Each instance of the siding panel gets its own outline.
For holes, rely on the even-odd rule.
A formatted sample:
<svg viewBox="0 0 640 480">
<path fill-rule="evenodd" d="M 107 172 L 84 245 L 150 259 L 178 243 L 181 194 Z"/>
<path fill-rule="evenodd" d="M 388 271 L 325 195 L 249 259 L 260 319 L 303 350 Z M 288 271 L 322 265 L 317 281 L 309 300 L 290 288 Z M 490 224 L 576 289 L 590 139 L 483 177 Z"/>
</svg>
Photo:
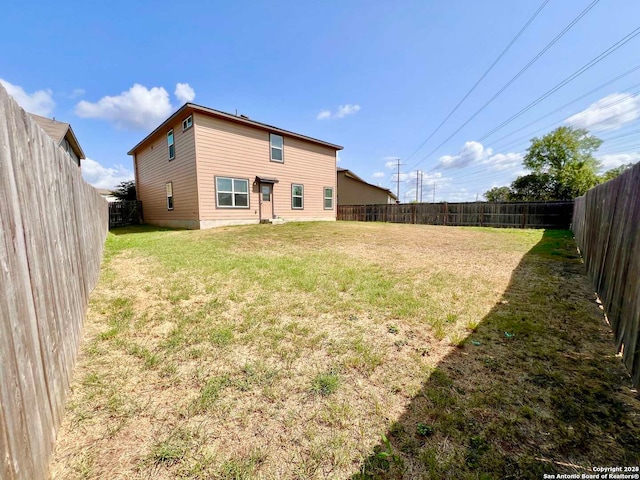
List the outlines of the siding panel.
<svg viewBox="0 0 640 480">
<path fill-rule="evenodd" d="M 175 158 L 169 162 L 166 135 L 170 128 L 157 134 L 152 141 L 135 155 L 137 190 L 138 199 L 142 201 L 145 222 L 152 224 L 172 226 L 198 226 L 198 198 L 196 173 L 194 127 L 182 131 L 182 117 L 173 125 L 175 144 Z M 167 182 L 173 182 L 174 209 L 170 211 L 167 207 L 165 186 Z"/>
<path fill-rule="evenodd" d="M 335 194 L 336 190 L 336 158 L 335 149 L 284 136 L 284 163 L 270 162 L 269 132 L 196 113 L 194 117 L 194 126 L 196 134 L 197 174 L 200 203 L 199 208 L 201 221 L 236 220 L 259 221 L 259 191 L 251 185 L 257 175 L 278 179 L 273 195 L 275 214 L 287 220 L 304 219 L 317 219 L 336 220 Z M 214 176 L 225 176 L 250 179 L 250 209 L 225 209 L 216 207 Z M 304 210 L 291 209 L 291 185 L 295 184 L 304 184 Z M 323 206 L 323 187 L 332 187 L 334 191 L 334 208 L 326 211 Z"/>
<path fill-rule="evenodd" d="M 394 204 L 395 202 L 391 196 L 387 192 L 348 177 L 342 172 L 338 172 L 338 205 L 354 205 L 377 204 Z"/>
</svg>

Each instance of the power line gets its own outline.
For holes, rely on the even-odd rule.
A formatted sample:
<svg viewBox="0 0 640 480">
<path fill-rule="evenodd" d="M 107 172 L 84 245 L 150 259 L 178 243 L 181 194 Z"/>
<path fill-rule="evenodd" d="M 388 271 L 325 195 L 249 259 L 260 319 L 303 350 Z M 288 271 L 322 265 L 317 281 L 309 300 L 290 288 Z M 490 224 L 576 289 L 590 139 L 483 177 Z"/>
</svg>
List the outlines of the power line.
<svg viewBox="0 0 640 480">
<path fill-rule="evenodd" d="M 498 147 L 500 149 L 508 148 L 512 145 L 518 144 L 525 139 L 530 139 L 531 135 L 548 129 L 556 125 L 563 123 L 566 119 L 561 119 L 563 120 L 556 121 L 544 126 L 525 135 L 511 141 L 503 144 Z M 593 113 L 608 109 L 618 104 L 629 100 L 628 96 L 625 97 L 597 108 L 592 110 Z M 496 143 L 512 134 L 529 126 L 535 123 L 541 119 L 545 118 L 558 111 L 575 102 L 571 102 L 565 105 L 545 116 L 544 116 L 520 129 L 514 131 L 510 134 L 495 141 Z M 640 94 L 640 90 L 628 93 L 628 95 L 633 97 Z M 491 143 L 490 146 L 496 148 L 495 143 Z M 640 86 L 640 84 L 638 84 L 633 87 Z M 622 124 L 627 122 L 618 122 Z"/>
<path fill-rule="evenodd" d="M 597 4 L 600 0 L 594 0 L 575 18 L 530 61 L 515 75 L 495 94 L 457 129 L 434 149 L 410 169 L 413 169 L 434 153 L 454 136 L 458 133 L 500 95 L 524 73 L 556 43 Z"/>
<path fill-rule="evenodd" d="M 542 95 L 508 119 L 481 137 L 478 141 L 480 142 L 484 140 L 507 125 L 533 107 L 563 87 L 614 52 L 640 34 L 640 26 L 588 62 L 582 67 Z M 425 160 L 438 149 L 431 152 L 420 161 L 416 166 Z M 438 169 L 437 165 L 427 172 L 430 172 Z M 439 145 L 438 148 L 444 144 Z"/>
<path fill-rule="evenodd" d="M 485 78 L 524 32 L 531 24 L 539 14 L 551 0 L 544 0 L 540 6 L 528 20 L 520 30 L 511 40 L 503 50 L 493 62 L 485 71 L 481 76 L 456 105 L 447 115 L 442 121 L 420 145 L 419 147 L 406 158 L 407 161 L 415 155 L 440 129 L 450 118 Z"/>
<path fill-rule="evenodd" d="M 640 64 L 631 69 L 604 83 L 584 94 L 545 115 L 540 117 L 532 122 L 511 132 L 508 134 L 494 141 L 494 144 L 499 142 L 509 137 L 514 134 L 523 130 L 545 118 L 546 118 L 585 98 L 599 90 L 631 74 L 640 69 Z M 636 84 L 625 89 L 626 90 L 640 86 L 640 84 Z"/>
<path fill-rule="evenodd" d="M 501 129 L 541 102 L 560 89 L 578 77 L 627 43 L 640 34 L 640 26 L 613 45 L 591 60 L 586 64 L 554 87 L 542 95 L 498 126 L 480 138 L 479 141 L 482 141 Z"/>
</svg>

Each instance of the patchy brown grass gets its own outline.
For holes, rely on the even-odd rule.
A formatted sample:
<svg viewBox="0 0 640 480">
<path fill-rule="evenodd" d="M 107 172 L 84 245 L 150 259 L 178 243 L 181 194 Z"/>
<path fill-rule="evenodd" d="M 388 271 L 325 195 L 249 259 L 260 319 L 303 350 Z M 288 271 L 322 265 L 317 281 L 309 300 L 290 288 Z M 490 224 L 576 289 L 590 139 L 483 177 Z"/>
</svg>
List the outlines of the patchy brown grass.
<svg viewBox="0 0 640 480">
<path fill-rule="evenodd" d="M 556 362 L 563 380 L 586 354 L 593 363 L 612 353 L 612 344 L 582 276 L 557 265 L 575 264 L 578 259 L 541 252 L 534 265 L 556 265 L 522 270 L 524 255 L 543 241 L 543 232 L 339 222 L 238 227 L 203 231 L 158 231 L 134 228 L 109 235 L 101 282 L 92 295 L 82 347 L 52 466 L 53 478 L 275 478 L 420 477 L 440 478 L 445 465 L 459 464 L 459 479 L 472 473 L 488 451 L 503 457 L 523 447 L 514 444 L 514 426 L 505 427 L 505 410 L 525 422 L 522 435 L 537 442 L 536 427 L 552 428 L 554 413 L 545 383 L 525 380 L 545 369 L 535 358 L 522 354 L 541 331 L 557 284 L 569 294 L 561 311 L 567 325 L 588 322 L 589 329 L 566 329 L 583 344 L 579 352 L 565 351 L 572 363 Z M 494 420 L 505 430 L 498 446 L 455 424 L 458 417 L 481 424 Z M 607 384 L 619 394 L 626 380 L 617 358 L 607 364 L 615 371 Z M 530 332 L 510 323 L 511 308 L 539 325 Z M 519 388 L 536 391 L 526 404 L 516 397 Z M 414 433 L 417 424 L 435 443 Z M 499 476 L 506 470 L 498 465 L 487 470 Z M 479 347 L 466 340 L 474 330 Z M 517 388 L 498 388 L 506 379 Z M 505 339 L 503 330 L 513 330 L 515 337 Z M 557 457 L 541 454 L 552 466 Z M 552 355 L 538 347 L 534 355 Z M 382 434 L 391 439 L 389 445 L 380 442 Z M 528 288 L 543 283 L 544 290 Z M 472 462 L 465 460 L 470 447 Z M 441 424 L 441 412 L 449 414 Z"/>
</svg>

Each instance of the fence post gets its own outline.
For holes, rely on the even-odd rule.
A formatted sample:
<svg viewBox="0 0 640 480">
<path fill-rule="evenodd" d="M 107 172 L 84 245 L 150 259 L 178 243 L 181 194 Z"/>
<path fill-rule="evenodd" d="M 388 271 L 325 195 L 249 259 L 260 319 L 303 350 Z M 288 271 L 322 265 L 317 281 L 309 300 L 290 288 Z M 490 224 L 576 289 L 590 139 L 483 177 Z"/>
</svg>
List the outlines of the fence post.
<svg viewBox="0 0 640 480">
<path fill-rule="evenodd" d="M 526 228 L 527 214 L 528 206 L 526 205 L 524 205 L 522 217 L 522 227 L 523 229 Z"/>
<path fill-rule="evenodd" d="M 443 220 L 443 225 L 447 225 L 448 207 L 447 202 L 444 202 L 443 205 L 443 213 L 444 211 Z"/>
<path fill-rule="evenodd" d="M 482 228 L 484 221 L 484 203 L 481 203 L 481 210 L 480 225 Z"/>
</svg>

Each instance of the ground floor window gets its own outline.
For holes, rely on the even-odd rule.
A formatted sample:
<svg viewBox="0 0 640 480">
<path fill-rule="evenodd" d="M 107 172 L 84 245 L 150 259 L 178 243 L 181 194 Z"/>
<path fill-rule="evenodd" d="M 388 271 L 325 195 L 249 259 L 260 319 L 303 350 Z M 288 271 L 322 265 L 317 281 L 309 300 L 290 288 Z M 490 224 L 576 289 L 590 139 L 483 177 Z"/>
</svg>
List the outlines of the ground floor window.
<svg viewBox="0 0 640 480">
<path fill-rule="evenodd" d="M 216 177 L 216 188 L 217 206 L 221 208 L 249 208 L 249 183 L 248 179 L 242 179 L 226 177 Z"/>
<path fill-rule="evenodd" d="M 331 187 L 325 187 L 324 190 L 324 209 L 333 209 L 333 195 L 334 189 Z"/>
<path fill-rule="evenodd" d="M 173 210 L 174 206 L 173 201 L 173 193 L 172 182 L 167 182 L 165 186 L 166 186 L 166 190 L 167 208 L 169 210 Z"/>
<path fill-rule="evenodd" d="M 304 198 L 303 194 L 304 190 L 304 186 L 300 184 L 292 184 L 292 209 L 304 209 Z"/>
</svg>

